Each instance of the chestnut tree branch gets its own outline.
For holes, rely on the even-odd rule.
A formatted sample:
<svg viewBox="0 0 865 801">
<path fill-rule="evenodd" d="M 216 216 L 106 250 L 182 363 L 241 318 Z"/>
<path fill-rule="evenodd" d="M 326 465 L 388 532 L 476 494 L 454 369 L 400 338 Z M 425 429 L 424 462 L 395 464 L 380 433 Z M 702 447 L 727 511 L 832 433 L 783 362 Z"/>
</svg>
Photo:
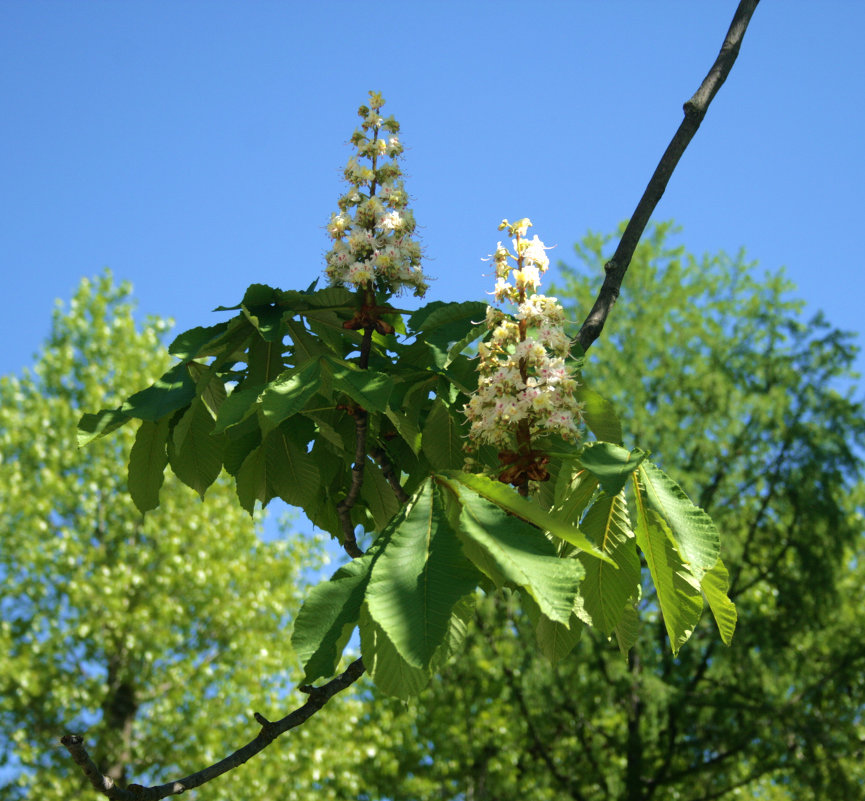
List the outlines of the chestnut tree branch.
<svg viewBox="0 0 865 801">
<path fill-rule="evenodd" d="M 122 789 L 109 777 L 103 774 L 90 757 L 84 745 L 84 738 L 77 734 L 66 734 L 60 740 L 95 789 L 113 801 L 156 801 L 200 786 L 244 763 L 268 746 L 280 735 L 300 725 L 321 709 L 330 698 L 348 687 L 360 678 L 365 669 L 362 659 L 357 659 L 341 674 L 320 687 L 303 686 L 298 689 L 308 694 L 308 701 L 280 720 L 271 722 L 258 713 L 253 716 L 261 726 L 259 734 L 251 741 L 227 757 L 189 776 L 160 785 L 148 787 L 134 784 Z"/>
<path fill-rule="evenodd" d="M 396 474 L 395 468 L 384 449 L 380 447 L 376 447 L 370 450 L 370 454 L 375 461 L 379 464 L 383 475 L 388 482 L 400 503 L 404 504 L 409 501 L 409 497 L 404 490 Z"/>
<path fill-rule="evenodd" d="M 350 557 L 354 559 L 364 555 L 357 543 L 353 524 L 351 520 L 351 511 L 357 501 L 363 482 L 363 476 L 367 453 L 368 414 L 365 409 L 357 408 L 354 413 L 356 432 L 356 448 L 354 462 L 351 469 L 351 485 L 345 498 L 338 503 L 336 508 L 343 532 L 343 547 Z M 367 369 L 371 350 L 373 327 L 367 327 L 364 331 L 363 339 L 361 344 L 359 365 L 361 369 Z"/>
<path fill-rule="evenodd" d="M 738 55 L 741 43 L 759 0 L 740 0 L 732 21 L 717 58 L 696 93 L 684 105 L 684 118 L 664 153 L 630 219 L 614 254 L 605 265 L 605 279 L 593 306 L 583 323 L 577 336 L 577 340 L 584 353 L 600 335 L 613 306 L 618 298 L 621 286 L 637 245 L 682 155 L 697 131 L 712 100 L 726 79 Z"/>
</svg>

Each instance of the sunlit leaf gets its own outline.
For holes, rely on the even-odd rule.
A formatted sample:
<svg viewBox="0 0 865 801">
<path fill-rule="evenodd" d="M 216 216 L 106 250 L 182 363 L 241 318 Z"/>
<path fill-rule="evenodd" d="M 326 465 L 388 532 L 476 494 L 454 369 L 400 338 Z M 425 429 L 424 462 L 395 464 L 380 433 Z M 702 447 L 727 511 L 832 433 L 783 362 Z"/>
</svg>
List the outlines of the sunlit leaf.
<svg viewBox="0 0 865 801">
<path fill-rule="evenodd" d="M 308 400 L 320 390 L 321 364 L 317 360 L 306 364 L 302 367 L 284 371 L 263 390 L 258 402 L 258 407 L 262 431 L 265 434 L 302 409 Z"/>
<path fill-rule="evenodd" d="M 639 449 L 629 451 L 621 446 L 608 442 L 591 442 L 586 445 L 579 458 L 579 462 L 599 479 L 601 486 L 608 495 L 612 496 L 616 495 L 621 491 L 628 479 L 648 455 Z"/>
<path fill-rule="evenodd" d="M 567 625 L 570 619 L 580 581 L 584 573 L 582 565 L 575 559 L 562 559 L 557 556 L 555 546 L 539 529 L 508 513 L 467 487 L 455 483 L 448 485 L 457 493 L 460 506 L 459 533 L 466 555 L 479 569 L 499 587 L 508 586 L 522 588 L 533 598 L 544 616 Z"/>
<path fill-rule="evenodd" d="M 362 370 L 352 363 L 337 359 L 326 355 L 322 360 L 322 364 L 327 366 L 327 370 L 332 380 L 334 389 L 344 393 L 366 410 L 371 411 L 384 412 L 387 407 L 387 402 L 393 387 L 393 380 L 386 375 L 372 370 Z"/>
<path fill-rule="evenodd" d="M 149 387 L 130 396 L 120 409 L 130 417 L 155 421 L 189 404 L 195 396 L 195 384 L 185 363 L 178 363 Z"/>
<path fill-rule="evenodd" d="M 584 517 L 580 527 L 615 561 L 615 565 L 580 554 L 579 558 L 587 571 L 581 589 L 585 610 L 591 617 L 593 625 L 606 635 L 610 634 L 618 623 L 628 602 L 639 592 L 640 563 L 636 548 L 635 538 L 630 526 L 627 505 L 624 493 L 611 497 L 603 493 L 594 503 Z"/>
<path fill-rule="evenodd" d="M 463 433 L 460 429 L 454 417 L 440 399 L 436 399 L 423 426 L 422 439 L 422 449 L 434 470 L 444 470 L 458 468 L 462 466 L 465 460 L 465 454 L 462 447 L 464 442 Z"/>
<path fill-rule="evenodd" d="M 685 566 L 674 546 L 667 523 L 652 509 L 648 507 L 642 491 L 636 492 L 637 522 L 635 531 L 637 542 L 645 557 L 656 591 L 662 615 L 673 653 L 677 653 L 682 644 L 689 639 L 700 617 L 703 605 L 699 582 Z"/>
<path fill-rule="evenodd" d="M 447 518 L 438 486 L 429 479 L 413 497 L 406 511 L 392 527 L 387 544 L 383 547 L 372 571 L 367 597 L 370 614 L 387 634 L 388 638 L 404 659 L 413 666 L 427 668 L 448 631 L 450 618 L 455 604 L 477 586 L 480 575 L 464 555 L 459 541 Z"/>
<path fill-rule="evenodd" d="M 598 440 L 618 444 L 622 443 L 622 427 L 611 403 L 596 392 L 582 383 L 576 390 L 576 398 L 583 406 L 583 417 L 589 429 Z"/>
<path fill-rule="evenodd" d="M 401 655 L 382 628 L 371 616 L 366 605 L 361 608 L 359 624 L 361 647 L 365 665 L 380 692 L 405 700 L 417 695 L 428 684 L 430 677 L 429 671 L 412 665 Z"/>
<path fill-rule="evenodd" d="M 119 409 L 103 410 L 97 413 L 87 413 L 82 416 L 78 424 L 77 437 L 77 446 L 83 447 L 93 440 L 100 438 L 114 431 L 132 419 L 131 415 Z"/>
<path fill-rule="evenodd" d="M 737 621 L 737 612 L 735 606 L 728 596 L 729 586 L 729 575 L 727 569 L 720 558 L 715 565 L 702 576 L 701 587 L 706 597 L 724 643 L 730 646 Z"/>
<path fill-rule="evenodd" d="M 703 510 L 693 504 L 678 484 L 651 462 L 645 462 L 640 467 L 640 482 L 645 491 L 648 503 L 667 523 L 679 552 L 691 571 L 698 579 L 716 564 L 720 551 L 720 537 L 713 521 Z"/>
<path fill-rule="evenodd" d="M 449 471 L 443 474 L 449 481 L 457 481 L 498 506 L 516 516 L 597 557 L 609 561 L 609 557 L 597 548 L 573 523 L 545 510 L 537 504 L 520 496 L 512 489 L 501 483 L 480 475 L 459 471 Z"/>
<path fill-rule="evenodd" d="M 181 333 L 174 339 L 168 349 L 169 353 L 179 359 L 185 361 L 193 359 L 198 356 L 201 350 L 219 336 L 225 333 L 229 325 L 227 321 L 212 326 L 204 327 L 196 327 Z"/>
<path fill-rule="evenodd" d="M 244 384 L 231 392 L 221 406 L 217 415 L 214 428 L 214 433 L 219 433 L 240 422 L 255 411 L 254 405 L 263 389 L 262 385 L 254 385 L 248 386 Z"/>
</svg>

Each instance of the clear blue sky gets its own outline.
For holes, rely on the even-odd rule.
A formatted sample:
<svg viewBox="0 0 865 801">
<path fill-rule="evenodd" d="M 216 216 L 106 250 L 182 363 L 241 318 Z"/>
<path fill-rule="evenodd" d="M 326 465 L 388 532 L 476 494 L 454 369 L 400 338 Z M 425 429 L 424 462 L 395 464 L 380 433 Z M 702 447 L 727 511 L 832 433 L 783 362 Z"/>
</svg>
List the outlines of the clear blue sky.
<svg viewBox="0 0 865 801">
<path fill-rule="evenodd" d="M 495 247 L 499 219 L 529 216 L 555 258 L 570 259 L 571 245 L 589 229 L 608 232 L 631 213 L 688 100 L 714 59 L 735 8 L 734 0 L 546 2 L 410 1 L 400 3 L 159 1 L 3 2 L 0 6 L 0 267 L 4 288 L 0 374 L 28 365 L 48 330 L 54 298 L 68 298 L 80 279 L 107 267 L 133 282 L 142 312 L 175 317 L 181 329 L 218 321 L 211 308 L 236 303 L 250 282 L 303 288 L 321 271 L 327 239 L 323 227 L 335 205 L 357 106 L 376 88 L 402 124 L 407 180 L 434 283 L 431 298 L 480 298 L 489 288 L 481 258 Z M 695 252 L 746 249 L 766 268 L 785 265 L 812 310 L 822 308 L 835 325 L 861 331 L 863 285 L 860 238 L 863 174 L 864 2 L 762 0 L 737 63 L 676 172 L 655 216 L 682 224 L 684 245 Z"/>
</svg>

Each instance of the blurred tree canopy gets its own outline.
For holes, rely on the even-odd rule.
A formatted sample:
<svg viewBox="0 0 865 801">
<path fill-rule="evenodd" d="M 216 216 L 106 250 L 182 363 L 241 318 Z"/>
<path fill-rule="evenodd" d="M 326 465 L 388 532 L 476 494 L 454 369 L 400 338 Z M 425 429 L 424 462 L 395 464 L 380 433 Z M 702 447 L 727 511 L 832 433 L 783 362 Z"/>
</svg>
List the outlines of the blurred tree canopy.
<svg viewBox="0 0 865 801">
<path fill-rule="evenodd" d="M 226 754 L 253 729 L 252 710 L 271 715 L 298 702 L 291 692 L 301 677 L 289 646 L 290 610 L 297 608 L 302 579 L 298 565 L 317 559 L 313 539 L 287 536 L 265 543 L 226 482 L 212 489 L 205 504 L 171 475 L 165 479 L 161 508 L 142 517 L 126 493 L 125 461 L 134 432 L 125 431 L 78 451 L 74 440 L 81 411 L 105 401 L 109 386 L 115 389 L 113 403 L 165 368 L 168 358 L 160 339 L 170 324 L 158 319 L 136 327 L 128 284 L 116 285 L 108 273 L 82 282 L 68 307 L 55 309 L 50 336 L 31 373 L 0 378 L 0 654 L 0 792 L 0 799 L 66 800 L 92 790 L 57 739 L 66 731 L 84 731 L 106 773 L 120 781 L 160 781 Z M 211 799 L 308 799 L 308 789 L 328 777 L 317 798 L 343 798 L 359 792 L 353 757 L 340 747 L 361 712 L 359 699 L 344 698 L 324 715 L 271 749 L 267 759 L 233 772 L 194 797 Z"/>
<path fill-rule="evenodd" d="M 743 254 L 696 257 L 669 243 L 676 229 L 662 223 L 640 244 L 618 303 L 584 371 L 587 383 L 614 403 L 630 436 L 663 457 L 663 468 L 683 477 L 683 489 L 710 513 L 721 529 L 739 621 L 731 648 L 723 646 L 706 618 L 677 657 L 672 657 L 650 586 L 643 588 L 640 637 L 627 662 L 613 645 L 588 632 L 567 660 L 552 666 L 534 649 L 530 627 L 510 597 L 488 597 L 480 607 L 462 657 L 441 674 L 406 716 L 393 702 L 368 707 L 367 720 L 393 734 L 387 757 L 363 763 L 365 799 L 556 799 L 646 801 L 650 799 L 787 798 L 820 800 L 861 798 L 865 780 L 865 639 L 865 566 L 862 562 L 863 516 L 862 454 L 865 414 L 855 395 L 853 336 L 835 329 L 819 314 L 807 321 L 782 272 L 758 276 Z M 561 285 L 551 290 L 578 321 L 595 295 L 612 238 L 592 234 L 575 248 L 580 268 L 561 265 Z"/>
</svg>

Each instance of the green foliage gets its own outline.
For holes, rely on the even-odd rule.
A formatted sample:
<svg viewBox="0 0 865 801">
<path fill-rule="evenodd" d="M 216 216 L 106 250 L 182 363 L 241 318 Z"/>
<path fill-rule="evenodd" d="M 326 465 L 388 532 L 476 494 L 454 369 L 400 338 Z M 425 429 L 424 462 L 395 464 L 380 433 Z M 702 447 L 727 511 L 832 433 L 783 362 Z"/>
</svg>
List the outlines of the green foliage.
<svg viewBox="0 0 865 801">
<path fill-rule="evenodd" d="M 204 504 L 174 477 L 161 475 L 170 451 L 193 476 L 213 475 L 206 449 L 214 437 L 200 435 L 212 418 L 207 394 L 173 423 L 162 415 L 164 396 L 154 391 L 146 401 L 149 416 L 136 433 L 126 429 L 77 451 L 73 434 L 82 410 L 112 399 L 105 387 L 114 386 L 114 402 L 167 369 L 159 341 L 168 324 L 155 319 L 137 328 L 127 286 L 115 286 L 109 274 L 82 283 L 68 307 L 55 311 L 51 334 L 31 373 L 0 378 L 0 580 L 0 797 L 7 801 L 28 798 L 63 801 L 91 792 L 57 739 L 67 731 L 80 731 L 101 768 L 117 781 L 162 781 L 221 757 L 256 733 L 251 710 L 270 715 L 295 702 L 290 692 L 302 675 L 294 669 L 287 630 L 299 602 L 302 564 L 314 568 L 320 559 L 315 541 L 293 538 L 261 543 L 252 520 L 238 509 L 231 486 L 220 478 L 211 484 Z M 326 726 L 313 719 L 290 746 L 254 767 L 231 773 L 198 797 L 211 799 L 308 798 L 307 788 L 317 781 L 316 798 L 355 797 L 360 790 L 349 753 L 341 760 L 338 743 L 350 734 L 361 701 L 348 699 L 328 715 Z M 131 446 L 129 489 L 139 508 L 160 508 L 143 517 L 126 495 L 127 476 L 121 466 Z M 176 386 L 196 388 L 191 379 L 165 380 L 165 392 L 175 398 Z M 318 753 L 330 750 L 326 787 Z"/>
<path fill-rule="evenodd" d="M 408 709 L 380 700 L 366 708 L 368 723 L 385 726 L 398 744 L 362 767 L 369 798 L 405 801 L 475 798 L 554 800 L 756 798 L 841 801 L 862 796 L 862 711 L 865 706 L 865 563 L 861 560 L 865 411 L 852 393 L 854 349 L 848 335 L 829 327 L 819 315 L 805 322 L 782 274 L 759 276 L 742 255 L 693 257 L 670 245 L 671 227 L 662 224 L 639 247 L 617 304 L 585 367 L 585 375 L 622 415 L 624 449 L 639 443 L 712 518 L 723 537 L 724 558 L 705 571 L 715 536 L 645 460 L 634 475 L 641 486 L 649 476 L 660 493 L 631 492 L 628 505 L 595 492 L 599 480 L 587 471 L 554 475 L 542 493 L 569 505 L 580 530 L 619 563 L 636 553 L 660 577 L 628 597 L 611 642 L 606 639 L 619 602 L 599 603 L 592 595 L 593 584 L 620 573 L 584 556 L 583 610 L 594 623 L 567 659 L 552 664 L 538 653 L 532 617 L 517 593 L 502 593 L 479 601 L 458 661 L 451 662 Z M 562 268 L 563 285 L 553 292 L 578 319 L 596 293 L 613 239 L 591 235 L 577 249 L 586 270 Z M 680 517 L 694 522 L 693 541 L 685 544 L 673 530 Z M 706 616 L 697 621 L 701 593 L 706 598 L 726 648 Z M 673 657 L 670 649 L 693 627 L 689 642 Z M 632 646 L 626 662 L 615 646 Z"/>
<path fill-rule="evenodd" d="M 165 466 L 202 497 L 224 467 L 234 477 L 240 505 L 249 512 L 277 497 L 304 510 L 311 521 L 343 541 L 347 524 L 372 534 L 375 551 L 312 593 L 300 616 L 294 640 L 309 681 L 334 674 L 352 629 L 357 625 L 370 673 L 381 689 L 406 699 L 424 687 L 439 663 L 458 646 L 465 603 L 479 586 L 519 590 L 532 616 L 541 650 L 560 660 L 576 642 L 583 623 L 593 623 L 611 635 L 641 590 L 635 543 L 643 549 L 670 625 L 674 653 L 691 633 L 702 609 L 699 578 L 718 561 L 719 539 L 711 523 L 641 451 L 602 441 L 553 454 L 559 480 L 547 497 L 529 500 L 484 475 L 463 472 L 465 421 L 460 411 L 477 380 L 464 350 L 487 329 L 473 321 L 483 316 L 480 304 L 434 302 L 407 317 L 391 316 L 409 341 L 372 331 L 371 322 L 361 344 L 352 330 L 354 319 L 367 314 L 367 294 L 334 289 L 290 293 L 255 284 L 247 292 L 236 317 L 225 324 L 180 334 L 171 348 L 185 359 L 118 407 L 81 419 L 86 439 L 112 431 L 119 415 L 142 420 L 129 461 L 130 493 L 142 512 L 155 508 Z M 614 524 L 595 524 L 639 468 L 639 488 L 653 510 L 633 535 L 622 499 Z M 575 525 L 572 476 L 586 470 L 596 477 L 603 493 L 578 496 L 596 530 L 594 541 Z M 609 402 L 584 389 L 590 425 L 621 440 L 621 428 Z M 396 465 L 413 497 L 406 505 L 397 503 L 383 471 L 386 464 Z M 377 462 L 364 458 L 363 481 L 353 466 L 359 438 L 382 456 Z M 587 569 L 592 577 L 587 596 L 579 588 Z M 357 347 L 364 356 L 360 366 L 349 358 Z"/>
<path fill-rule="evenodd" d="M 142 420 L 129 462 L 130 494 L 142 513 L 156 507 L 165 466 L 202 497 L 223 469 L 234 478 L 240 505 L 249 512 L 277 497 L 304 510 L 311 521 L 348 546 L 358 526 L 373 539 L 374 551 L 311 594 L 294 637 L 309 681 L 335 674 L 352 629 L 357 625 L 368 668 L 379 688 L 406 699 L 423 688 L 438 665 L 459 646 L 460 623 L 477 588 L 516 589 L 525 600 L 541 650 L 560 660 L 575 643 L 585 622 L 611 635 L 641 591 L 635 543 L 644 551 L 671 627 L 673 652 L 688 638 L 702 610 L 700 579 L 719 559 L 719 536 L 711 522 L 660 469 L 646 462 L 646 452 L 603 441 L 548 450 L 558 480 L 532 500 L 483 474 L 495 471 L 499 457 L 488 452 L 478 474 L 463 471 L 466 422 L 461 410 L 478 381 L 466 349 L 488 329 L 475 322 L 485 316 L 484 304 L 432 302 L 405 319 L 380 296 L 371 307 L 369 292 L 330 288 L 296 293 L 253 284 L 229 322 L 180 334 L 170 349 L 184 358 L 148 388 L 129 397 L 120 407 L 82 418 L 82 438 L 88 441 L 115 430 L 120 417 Z M 639 469 L 638 493 L 651 507 L 651 517 L 641 516 L 636 535 L 631 531 L 624 499 L 618 500 L 616 522 L 598 528 L 595 522 Z M 589 427 L 621 441 L 621 427 L 609 402 L 584 387 Z M 401 505 L 390 488 L 385 469 L 400 479 L 412 499 Z M 604 491 L 575 491 L 574 479 L 587 470 Z M 585 509 L 597 535 L 594 541 L 575 524 L 575 515 Z M 587 570 L 592 577 L 587 596 L 579 588 Z M 725 610 L 727 624 L 734 614 L 731 604 Z"/>
</svg>

